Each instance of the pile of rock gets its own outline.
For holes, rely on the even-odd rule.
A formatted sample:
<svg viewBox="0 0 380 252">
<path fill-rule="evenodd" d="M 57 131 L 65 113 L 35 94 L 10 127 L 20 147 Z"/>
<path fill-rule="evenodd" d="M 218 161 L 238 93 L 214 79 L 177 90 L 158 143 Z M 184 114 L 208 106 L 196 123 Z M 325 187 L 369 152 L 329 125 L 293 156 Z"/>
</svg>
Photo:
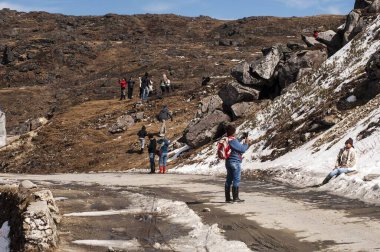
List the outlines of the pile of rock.
<svg viewBox="0 0 380 252">
<path fill-rule="evenodd" d="M 51 191 L 44 189 L 38 189 L 37 185 L 29 181 L 22 181 L 18 187 L 16 185 L 0 188 L 2 192 L 0 195 L 0 205 L 6 209 L 2 209 L 2 213 L 9 213 L 4 216 L 8 219 L 10 227 L 11 246 L 14 251 L 53 251 L 57 249 L 59 240 L 57 226 L 61 219 L 58 208 L 52 195 Z"/>
</svg>

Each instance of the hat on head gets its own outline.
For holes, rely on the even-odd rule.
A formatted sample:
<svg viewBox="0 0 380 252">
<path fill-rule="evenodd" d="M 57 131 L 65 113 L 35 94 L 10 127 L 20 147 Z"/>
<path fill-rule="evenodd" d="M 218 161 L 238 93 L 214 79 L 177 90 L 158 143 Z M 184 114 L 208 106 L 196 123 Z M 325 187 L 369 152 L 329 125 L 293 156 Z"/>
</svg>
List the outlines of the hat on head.
<svg viewBox="0 0 380 252">
<path fill-rule="evenodd" d="M 352 138 L 348 138 L 350 139 L 346 140 L 345 144 L 351 144 L 349 145 L 353 146 L 353 139 Z"/>
</svg>

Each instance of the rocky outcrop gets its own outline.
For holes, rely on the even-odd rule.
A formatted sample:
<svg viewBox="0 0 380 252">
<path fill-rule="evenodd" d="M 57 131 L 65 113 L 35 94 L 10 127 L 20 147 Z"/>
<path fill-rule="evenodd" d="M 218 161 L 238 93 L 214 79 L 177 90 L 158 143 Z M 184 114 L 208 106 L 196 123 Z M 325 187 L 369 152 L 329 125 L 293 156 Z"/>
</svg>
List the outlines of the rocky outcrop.
<svg viewBox="0 0 380 252">
<path fill-rule="evenodd" d="M 118 118 L 116 123 L 112 125 L 109 129 L 109 132 L 112 134 L 120 133 L 126 131 L 129 127 L 133 126 L 135 122 L 132 116 L 128 115 L 123 115 Z"/>
<path fill-rule="evenodd" d="M 291 55 L 289 59 L 281 65 L 279 66 L 278 75 L 278 82 L 281 88 L 285 88 L 286 87 L 297 80 L 297 77 L 300 78 L 299 73 L 301 69 L 314 69 L 320 66 L 327 58 L 327 52 L 324 50 L 304 50 L 297 53 Z"/>
<path fill-rule="evenodd" d="M 331 30 L 327 30 L 329 31 L 321 32 L 319 34 L 317 40 L 322 43 L 328 47 L 329 53 L 331 55 L 338 51 L 341 48 L 342 42 L 341 36 L 335 32 Z"/>
<path fill-rule="evenodd" d="M 214 112 L 195 122 L 191 122 L 185 131 L 185 139 L 187 144 L 193 148 L 197 148 L 202 146 L 208 143 L 222 134 L 223 134 L 223 126 L 225 122 L 230 122 L 230 117 L 219 110 L 215 110 Z"/>
<path fill-rule="evenodd" d="M 318 41 L 313 37 L 310 37 L 302 35 L 302 39 L 308 47 L 320 46 L 324 47 L 325 45 L 322 43 Z"/>
<path fill-rule="evenodd" d="M 48 121 L 46 118 L 42 117 L 40 118 L 34 119 L 30 119 L 22 123 L 18 126 L 12 129 L 10 132 L 11 135 L 22 135 L 35 130 L 46 124 Z"/>
<path fill-rule="evenodd" d="M 246 62 L 244 62 L 234 67 L 231 71 L 231 75 L 240 83 L 247 85 L 252 85 L 257 84 L 261 81 L 254 78 L 252 77 L 250 71 L 250 64 Z"/>
<path fill-rule="evenodd" d="M 235 119 L 243 117 L 244 117 L 257 111 L 259 107 L 259 105 L 255 102 L 241 102 L 243 103 L 238 103 L 233 105 L 231 108 L 234 120 Z"/>
<path fill-rule="evenodd" d="M 242 102 L 248 102 L 256 100 L 259 98 L 260 93 L 258 90 L 248 87 L 247 87 L 235 82 L 225 85 L 219 92 L 219 96 L 222 100 L 224 105 L 229 107 L 237 103 Z"/>
<path fill-rule="evenodd" d="M 356 0 L 355 2 L 354 9 L 363 9 L 369 6 L 370 6 L 372 1 L 370 0 Z"/>
</svg>

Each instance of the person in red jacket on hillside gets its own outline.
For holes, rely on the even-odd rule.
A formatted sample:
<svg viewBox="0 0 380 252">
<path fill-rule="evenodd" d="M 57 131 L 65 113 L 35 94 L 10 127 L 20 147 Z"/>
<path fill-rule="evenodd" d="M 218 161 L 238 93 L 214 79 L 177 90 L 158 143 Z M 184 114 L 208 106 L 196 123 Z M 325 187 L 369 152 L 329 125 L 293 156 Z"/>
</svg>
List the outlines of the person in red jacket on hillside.
<svg viewBox="0 0 380 252">
<path fill-rule="evenodd" d="M 120 79 L 119 82 L 121 88 L 121 92 L 120 101 L 122 100 L 126 100 L 126 89 L 127 83 L 125 79 Z"/>
</svg>

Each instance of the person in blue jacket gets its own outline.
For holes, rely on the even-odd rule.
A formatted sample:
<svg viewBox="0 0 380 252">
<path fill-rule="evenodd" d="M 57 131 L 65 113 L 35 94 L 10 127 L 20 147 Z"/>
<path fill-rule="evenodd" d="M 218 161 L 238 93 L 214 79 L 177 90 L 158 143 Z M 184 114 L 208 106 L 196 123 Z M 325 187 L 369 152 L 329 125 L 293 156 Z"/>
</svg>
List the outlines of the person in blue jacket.
<svg viewBox="0 0 380 252">
<path fill-rule="evenodd" d="M 225 194 L 226 202 L 230 203 L 233 202 L 245 202 L 239 198 L 239 189 L 241 178 L 241 164 L 243 159 L 242 154 L 246 152 L 251 144 L 248 140 L 247 135 L 242 139 L 242 143 L 237 139 L 234 136 L 236 132 L 236 128 L 232 125 L 228 125 L 226 128 L 227 137 L 229 138 L 229 145 L 231 150 L 231 154 L 226 160 L 225 164 L 227 171 L 227 176 L 225 184 Z M 231 197 L 230 193 L 232 185 L 232 192 L 233 198 L 231 201 Z"/>
<path fill-rule="evenodd" d="M 169 141 L 165 138 L 162 138 L 158 140 L 157 143 L 161 146 L 159 152 L 159 173 L 164 174 L 166 173 L 166 168 L 168 156 L 169 145 L 170 145 Z"/>
</svg>

